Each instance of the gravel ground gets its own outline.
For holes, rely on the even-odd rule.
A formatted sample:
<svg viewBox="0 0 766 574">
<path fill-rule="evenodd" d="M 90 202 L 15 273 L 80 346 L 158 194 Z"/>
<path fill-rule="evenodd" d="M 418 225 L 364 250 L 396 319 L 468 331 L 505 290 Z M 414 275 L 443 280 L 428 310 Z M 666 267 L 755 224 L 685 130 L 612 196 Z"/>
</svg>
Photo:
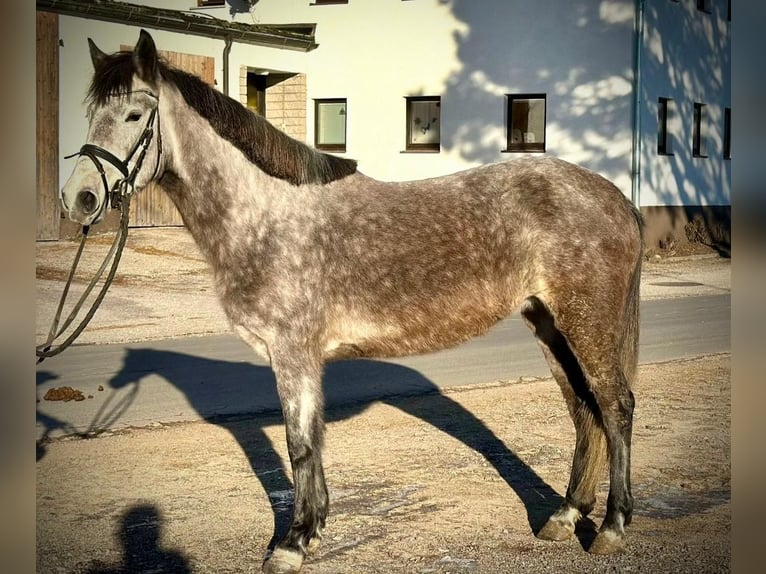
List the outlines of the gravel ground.
<svg viewBox="0 0 766 574">
<path fill-rule="evenodd" d="M 444 393 L 379 402 L 329 411 L 325 464 L 331 499 L 331 514 L 321 548 L 302 568 L 308 574 L 476 574 L 573 572 L 729 573 L 730 569 L 731 502 L 730 445 L 730 355 L 641 366 L 637 383 L 632 476 L 636 507 L 625 554 L 597 557 L 585 552 L 604 513 L 607 484 L 603 482 L 592 520 L 583 522 L 574 539 L 559 544 L 537 540 L 534 534 L 565 493 L 574 441 L 573 427 L 556 384 L 551 379 L 457 389 Z M 47 444 L 37 464 L 37 571 L 43 573 L 257 573 L 274 530 L 283 530 L 291 500 L 283 426 L 278 417 L 254 417 L 165 425 L 86 440 L 60 440 Z"/>
</svg>

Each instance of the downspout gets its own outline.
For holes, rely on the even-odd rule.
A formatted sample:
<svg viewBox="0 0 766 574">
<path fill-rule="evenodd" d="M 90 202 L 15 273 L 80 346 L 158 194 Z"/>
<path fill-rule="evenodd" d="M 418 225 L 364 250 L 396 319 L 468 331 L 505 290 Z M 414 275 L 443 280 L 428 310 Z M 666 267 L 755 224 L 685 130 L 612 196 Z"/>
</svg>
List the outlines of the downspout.
<svg viewBox="0 0 766 574">
<path fill-rule="evenodd" d="M 223 52 L 223 91 L 224 95 L 229 96 L 229 58 L 232 45 L 232 39 L 230 35 L 227 35 L 224 37 L 225 45 Z"/>
<path fill-rule="evenodd" d="M 633 135 L 631 168 L 632 172 L 631 200 L 636 207 L 640 208 L 641 160 L 641 115 L 642 63 L 645 0 L 635 0 L 636 12 L 633 64 Z"/>
</svg>

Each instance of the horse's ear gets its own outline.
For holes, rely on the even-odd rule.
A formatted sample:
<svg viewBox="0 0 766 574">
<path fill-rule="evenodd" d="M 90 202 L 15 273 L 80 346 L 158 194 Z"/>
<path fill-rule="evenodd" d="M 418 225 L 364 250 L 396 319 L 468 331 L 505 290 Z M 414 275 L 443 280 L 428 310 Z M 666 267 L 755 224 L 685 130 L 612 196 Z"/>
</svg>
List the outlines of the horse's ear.
<svg viewBox="0 0 766 574">
<path fill-rule="evenodd" d="M 156 47 L 150 34 L 142 29 L 140 32 L 140 36 L 133 52 L 133 59 L 138 76 L 144 81 L 154 83 L 158 77 L 158 57 Z"/>
<path fill-rule="evenodd" d="M 94 41 L 90 38 L 88 38 L 88 42 L 90 54 L 92 63 L 95 70 L 107 55 L 97 47 Z"/>
</svg>

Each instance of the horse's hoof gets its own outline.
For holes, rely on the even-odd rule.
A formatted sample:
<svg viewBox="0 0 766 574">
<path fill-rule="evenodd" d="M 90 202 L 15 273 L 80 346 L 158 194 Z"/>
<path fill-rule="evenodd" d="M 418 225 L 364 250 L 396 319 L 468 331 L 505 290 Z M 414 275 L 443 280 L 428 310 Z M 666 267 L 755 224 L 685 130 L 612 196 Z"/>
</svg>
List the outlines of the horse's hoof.
<svg viewBox="0 0 766 574">
<path fill-rule="evenodd" d="M 303 561 L 303 557 L 300 553 L 277 547 L 263 565 L 262 570 L 265 574 L 296 574 L 300 571 Z"/>
<path fill-rule="evenodd" d="M 601 530 L 596 537 L 593 543 L 588 550 L 589 553 L 597 555 L 605 555 L 623 552 L 626 546 L 624 534 L 610 529 L 605 530 Z"/>
<path fill-rule="evenodd" d="M 582 516 L 579 510 L 566 503 L 550 517 L 547 522 L 537 535 L 541 539 L 551 541 L 562 541 L 570 539 L 574 535 L 575 529 L 575 524 Z"/>
<path fill-rule="evenodd" d="M 570 539 L 574 535 L 575 526 L 573 522 L 559 519 L 551 517 L 539 532 L 538 531 L 537 537 L 544 540 L 553 541 L 562 541 Z"/>
</svg>

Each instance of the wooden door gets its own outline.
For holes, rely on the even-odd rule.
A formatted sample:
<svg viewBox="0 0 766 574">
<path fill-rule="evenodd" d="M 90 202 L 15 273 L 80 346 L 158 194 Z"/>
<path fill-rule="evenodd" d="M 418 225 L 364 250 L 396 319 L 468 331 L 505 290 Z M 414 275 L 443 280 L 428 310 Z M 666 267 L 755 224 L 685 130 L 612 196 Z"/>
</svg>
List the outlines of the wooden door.
<svg viewBox="0 0 766 574">
<path fill-rule="evenodd" d="M 58 38 L 58 15 L 54 13 L 37 11 L 36 16 L 36 199 L 37 206 L 36 240 L 58 240 L 61 215 L 59 197 L 58 170 L 58 152 L 59 148 L 58 131 L 59 97 Z"/>
<path fill-rule="evenodd" d="M 156 184 L 150 184 L 134 197 L 131 202 L 130 227 L 172 226 L 182 226 L 183 222 L 180 215 L 174 205 L 163 191 Z M 215 73 L 215 61 L 213 57 L 193 55 L 175 52 L 159 51 L 160 56 L 173 66 L 196 75 L 209 85 L 213 85 Z M 148 156 L 144 166 L 151 166 L 153 158 Z M 121 50 L 131 50 L 132 46 L 122 46 Z"/>
</svg>

